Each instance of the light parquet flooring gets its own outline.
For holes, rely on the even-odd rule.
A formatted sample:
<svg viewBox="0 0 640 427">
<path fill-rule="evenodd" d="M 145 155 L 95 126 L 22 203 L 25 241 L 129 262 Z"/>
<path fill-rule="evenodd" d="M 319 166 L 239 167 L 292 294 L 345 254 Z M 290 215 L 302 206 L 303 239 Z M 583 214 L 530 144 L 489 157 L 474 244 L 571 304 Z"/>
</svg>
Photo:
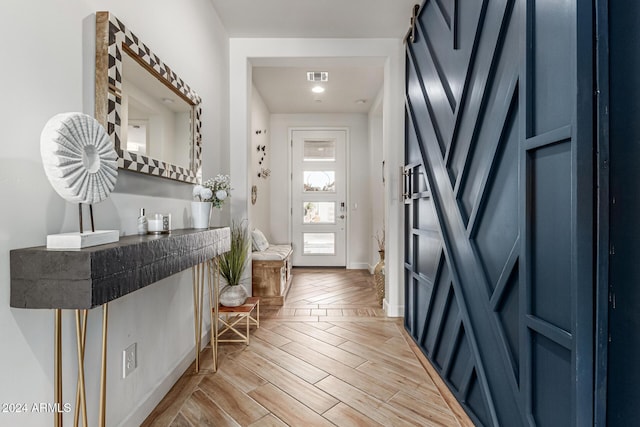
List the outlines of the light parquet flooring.
<svg viewBox="0 0 640 427">
<path fill-rule="evenodd" d="M 401 320 L 386 318 L 381 308 L 377 307 L 372 277 L 367 271 L 335 269 L 294 269 L 293 282 L 284 307 L 261 307 L 260 328 L 251 330 L 250 345 L 221 343 L 219 349 L 219 368 L 217 374 L 211 371 L 211 349 L 206 347 L 201 356 L 202 369 L 197 375 L 191 366 L 142 425 L 149 426 L 193 427 L 204 426 L 302 426 L 306 427 L 327 426 L 356 427 L 393 426 L 457 426 L 461 425 L 403 335 Z"/>
</svg>

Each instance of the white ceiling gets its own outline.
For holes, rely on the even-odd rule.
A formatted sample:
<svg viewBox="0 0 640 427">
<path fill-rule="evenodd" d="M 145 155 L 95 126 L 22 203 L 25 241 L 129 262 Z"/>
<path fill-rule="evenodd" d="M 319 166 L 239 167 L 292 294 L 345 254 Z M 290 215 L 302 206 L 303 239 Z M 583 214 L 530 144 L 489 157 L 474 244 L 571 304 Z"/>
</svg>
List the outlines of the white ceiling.
<svg viewBox="0 0 640 427">
<path fill-rule="evenodd" d="M 324 38 L 402 38 L 408 30 L 412 6 L 422 0 L 211 0 L 221 19 L 230 37 L 295 37 Z"/>
<path fill-rule="evenodd" d="M 264 100 L 271 113 L 364 113 L 370 110 L 372 102 L 382 87 L 383 79 L 383 68 L 379 67 L 344 64 L 336 66 L 322 66 L 318 64 L 313 67 L 253 67 L 253 81 L 256 88 Z M 329 73 L 329 81 L 324 83 L 313 83 L 307 81 L 307 71 L 325 71 Z M 325 92 L 320 94 L 312 93 L 311 88 L 317 84 L 325 88 Z"/>
<path fill-rule="evenodd" d="M 220 17 L 229 37 L 274 38 L 403 38 L 408 30 L 412 6 L 422 0 L 210 0 Z M 290 58 L 253 64 L 253 81 L 271 113 L 363 113 L 370 110 L 372 102 L 382 87 L 383 79 L 383 63 L 378 57 L 369 60 Z M 329 80 L 325 85 L 326 91 L 318 96 L 310 91 L 313 85 L 306 80 L 306 71 L 329 71 Z M 359 99 L 365 99 L 365 104 L 355 103 Z"/>
</svg>

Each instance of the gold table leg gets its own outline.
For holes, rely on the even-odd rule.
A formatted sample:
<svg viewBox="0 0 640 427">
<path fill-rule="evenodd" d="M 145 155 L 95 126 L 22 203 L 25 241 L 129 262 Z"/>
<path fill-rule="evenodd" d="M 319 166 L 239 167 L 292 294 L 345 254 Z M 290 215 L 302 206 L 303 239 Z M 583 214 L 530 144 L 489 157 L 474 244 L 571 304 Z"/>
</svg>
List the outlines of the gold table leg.
<svg viewBox="0 0 640 427">
<path fill-rule="evenodd" d="M 103 305 L 102 349 L 100 391 L 99 414 L 99 427 L 106 427 L 106 385 L 107 363 L 107 344 L 108 322 L 108 303 Z"/>
<path fill-rule="evenodd" d="M 74 426 L 77 427 L 79 423 L 80 410 L 82 407 L 83 426 L 88 427 L 86 403 L 85 381 L 84 374 L 84 359 L 86 339 L 86 327 L 88 310 L 75 310 L 76 314 L 76 335 L 78 358 L 78 376 L 76 396 L 76 402 L 74 418 Z"/>
<path fill-rule="evenodd" d="M 62 408 L 62 329 L 62 309 L 55 309 L 54 314 L 54 400 L 57 408 Z M 63 423 L 62 411 L 54 411 L 54 427 L 62 427 Z"/>
<path fill-rule="evenodd" d="M 213 371 L 217 373 L 217 361 L 218 339 L 218 332 L 219 326 L 218 322 L 219 318 L 218 306 L 219 308 L 218 292 L 220 275 L 218 260 L 219 259 L 215 258 L 208 262 L 208 286 L 209 290 L 210 312 L 211 341 L 212 353 Z"/>
<path fill-rule="evenodd" d="M 192 267 L 192 279 L 193 293 L 194 315 L 194 337 L 196 349 L 195 362 L 195 368 L 196 374 L 199 370 L 199 362 L 198 339 L 198 335 L 197 331 L 198 327 L 198 297 L 197 293 L 198 287 L 198 280 L 199 274 L 198 269 L 199 265 L 195 265 L 197 266 Z"/>
<path fill-rule="evenodd" d="M 84 369 L 84 361 L 86 338 L 86 330 L 88 310 L 76 310 L 76 335 L 78 359 L 78 378 L 76 394 L 76 407 L 74 417 L 74 426 L 78 427 L 80 410 L 82 410 L 83 423 L 84 427 L 88 426 Z M 62 377 L 62 309 L 54 309 L 54 402 L 58 409 L 54 413 L 54 427 L 63 427 L 63 416 Z M 108 312 L 108 304 L 103 304 L 103 313 L 102 349 L 101 372 L 101 382 L 99 412 L 99 427 L 106 427 L 106 379 Z"/>
<path fill-rule="evenodd" d="M 203 300 L 205 276 L 205 264 L 201 263 L 192 268 L 193 276 L 193 290 L 194 312 L 194 317 L 195 353 L 195 372 L 198 373 L 200 368 L 200 361 L 199 359 L 201 346 L 202 324 L 203 304 Z"/>
</svg>

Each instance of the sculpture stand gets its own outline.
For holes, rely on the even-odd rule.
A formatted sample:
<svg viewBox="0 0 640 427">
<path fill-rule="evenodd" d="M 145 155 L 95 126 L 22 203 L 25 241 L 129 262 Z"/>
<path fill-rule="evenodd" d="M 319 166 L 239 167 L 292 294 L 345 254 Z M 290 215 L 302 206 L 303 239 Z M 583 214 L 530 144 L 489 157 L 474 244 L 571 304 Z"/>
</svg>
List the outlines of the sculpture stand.
<svg viewBox="0 0 640 427">
<path fill-rule="evenodd" d="M 91 232 L 84 232 L 83 226 L 82 203 L 78 203 L 79 213 L 79 232 L 64 233 L 49 235 L 47 237 L 47 249 L 78 249 L 116 242 L 119 241 L 119 230 L 95 230 L 92 205 L 89 204 L 90 217 L 91 221 Z"/>
<path fill-rule="evenodd" d="M 79 229 L 80 233 L 83 233 L 83 216 L 82 203 L 78 203 L 79 215 Z M 95 232 L 93 213 L 92 204 L 89 204 L 89 208 L 91 224 L 91 228 L 92 232 Z"/>
</svg>

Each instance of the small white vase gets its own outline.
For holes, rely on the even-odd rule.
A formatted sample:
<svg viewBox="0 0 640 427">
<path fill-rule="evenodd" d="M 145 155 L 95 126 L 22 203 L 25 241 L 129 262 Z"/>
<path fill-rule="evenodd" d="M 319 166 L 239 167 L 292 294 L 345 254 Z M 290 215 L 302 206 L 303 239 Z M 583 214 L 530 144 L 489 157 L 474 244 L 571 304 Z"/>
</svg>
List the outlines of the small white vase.
<svg viewBox="0 0 640 427">
<path fill-rule="evenodd" d="M 203 202 L 191 201 L 192 215 L 192 224 L 193 228 L 200 229 L 204 229 L 209 227 L 210 216 L 211 212 L 212 204 L 211 202 Z"/>
<path fill-rule="evenodd" d="M 220 291 L 219 300 L 221 305 L 228 307 L 237 307 L 244 304 L 248 296 L 244 286 L 240 285 L 227 285 Z"/>
</svg>

